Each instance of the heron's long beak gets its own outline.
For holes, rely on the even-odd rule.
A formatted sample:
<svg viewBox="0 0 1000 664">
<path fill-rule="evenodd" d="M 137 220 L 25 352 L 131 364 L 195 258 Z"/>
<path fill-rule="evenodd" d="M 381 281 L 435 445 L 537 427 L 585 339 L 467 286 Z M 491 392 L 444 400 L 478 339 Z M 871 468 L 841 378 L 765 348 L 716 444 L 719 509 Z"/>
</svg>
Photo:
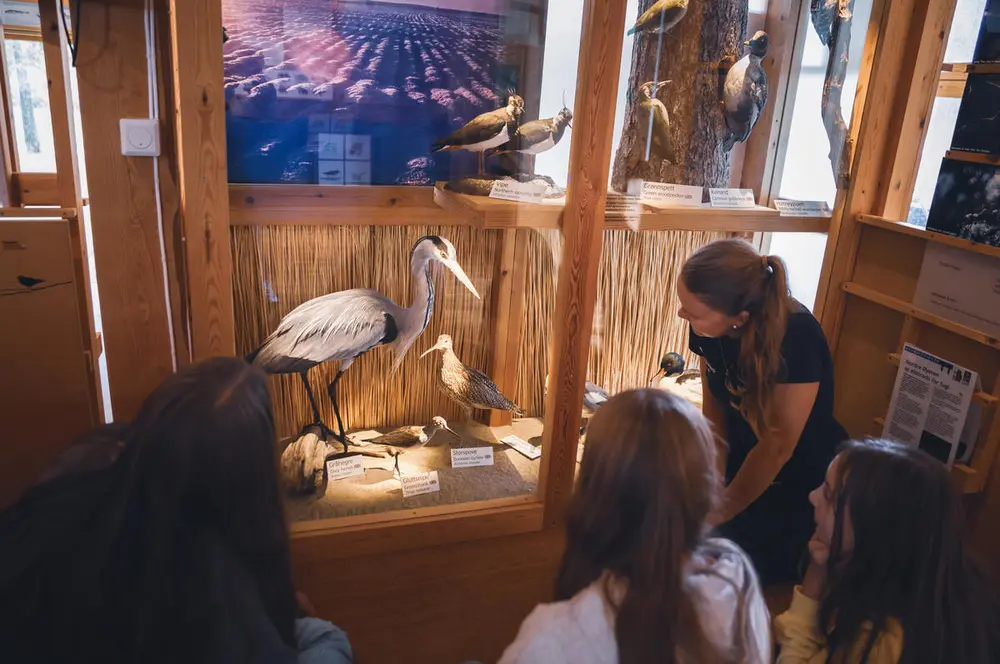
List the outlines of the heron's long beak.
<svg viewBox="0 0 1000 664">
<path fill-rule="evenodd" d="M 466 286 L 477 299 L 481 299 L 480 295 L 463 269 L 456 261 L 448 259 L 441 261 L 456 277 L 462 284 Z"/>
<path fill-rule="evenodd" d="M 647 381 L 647 384 L 651 384 L 665 374 L 665 370 L 661 367 L 656 373 L 656 374 Z"/>
</svg>

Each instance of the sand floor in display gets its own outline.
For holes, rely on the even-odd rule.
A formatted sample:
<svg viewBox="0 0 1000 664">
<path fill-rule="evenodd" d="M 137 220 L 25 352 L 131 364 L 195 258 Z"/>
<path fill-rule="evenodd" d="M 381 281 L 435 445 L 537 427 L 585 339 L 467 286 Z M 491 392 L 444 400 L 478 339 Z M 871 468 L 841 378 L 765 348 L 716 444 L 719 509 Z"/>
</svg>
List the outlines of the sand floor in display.
<svg viewBox="0 0 1000 664">
<path fill-rule="evenodd" d="M 404 453 L 398 460 L 402 475 L 438 471 L 440 492 L 403 498 L 399 479 L 393 476 L 393 459 L 364 457 L 365 475 L 330 482 L 324 481 L 315 495 L 304 497 L 289 497 L 287 501 L 289 518 L 293 522 L 377 513 L 534 494 L 537 487 L 540 459 L 532 460 L 498 441 L 512 432 L 535 446 L 541 445 L 542 420 L 533 418 L 514 420 L 513 425 L 492 428 L 478 423 L 451 423 L 452 428 L 461 435 L 462 441 L 445 431 L 437 433 L 425 448 Z M 494 451 L 494 466 L 451 468 L 450 449 L 491 446 Z"/>
</svg>

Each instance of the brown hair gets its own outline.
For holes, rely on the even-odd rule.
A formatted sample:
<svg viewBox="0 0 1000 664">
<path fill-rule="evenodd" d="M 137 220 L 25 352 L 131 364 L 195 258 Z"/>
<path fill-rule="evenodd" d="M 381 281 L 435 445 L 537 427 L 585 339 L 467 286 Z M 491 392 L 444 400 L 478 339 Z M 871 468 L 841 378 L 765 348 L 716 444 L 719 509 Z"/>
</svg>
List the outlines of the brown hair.
<svg viewBox="0 0 1000 664">
<path fill-rule="evenodd" d="M 748 242 L 738 239 L 722 239 L 701 248 L 690 257 L 682 269 L 681 278 L 687 290 L 712 309 L 728 316 L 737 316 L 745 311 L 750 316 L 740 336 L 739 382 L 728 381 L 729 392 L 740 399 L 738 409 L 759 436 L 770 427 L 771 407 L 770 399 L 782 362 L 781 348 L 786 329 L 788 316 L 794 305 L 789 290 L 786 266 L 778 256 L 761 256 Z"/>
<path fill-rule="evenodd" d="M 720 653 L 706 635 L 698 616 L 696 592 L 685 581 L 692 553 L 702 544 L 706 532 L 705 519 L 716 504 L 720 485 L 715 469 L 715 443 L 709 424 L 692 404 L 663 390 L 645 389 L 622 392 L 605 403 L 588 425 L 587 442 L 576 489 L 567 514 L 567 541 L 557 580 L 556 599 L 567 600 L 602 577 L 604 597 L 616 611 L 615 634 L 621 664 L 672 663 L 680 661 L 717 662 L 735 661 L 733 652 Z M 734 630 L 742 651 L 746 642 L 745 620 L 743 629 Z"/>
</svg>

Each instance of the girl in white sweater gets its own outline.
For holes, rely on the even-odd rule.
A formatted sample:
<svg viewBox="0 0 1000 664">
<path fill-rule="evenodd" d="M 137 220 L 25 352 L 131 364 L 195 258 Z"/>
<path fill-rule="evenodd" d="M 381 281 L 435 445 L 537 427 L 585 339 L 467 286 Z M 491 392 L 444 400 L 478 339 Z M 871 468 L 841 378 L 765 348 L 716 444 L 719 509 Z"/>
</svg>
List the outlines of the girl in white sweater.
<svg viewBox="0 0 1000 664">
<path fill-rule="evenodd" d="M 557 602 L 538 606 L 523 623 L 517 637 L 502 656 L 500 664 L 656 664 L 762 663 L 771 661 L 769 617 L 754 570 L 744 553 L 731 541 L 707 538 L 706 519 L 715 505 L 721 484 L 716 472 L 714 438 L 709 424 L 691 404 L 663 390 L 646 389 L 623 392 L 605 403 L 591 421 L 577 487 L 567 516 L 567 543 L 556 585 Z"/>
</svg>

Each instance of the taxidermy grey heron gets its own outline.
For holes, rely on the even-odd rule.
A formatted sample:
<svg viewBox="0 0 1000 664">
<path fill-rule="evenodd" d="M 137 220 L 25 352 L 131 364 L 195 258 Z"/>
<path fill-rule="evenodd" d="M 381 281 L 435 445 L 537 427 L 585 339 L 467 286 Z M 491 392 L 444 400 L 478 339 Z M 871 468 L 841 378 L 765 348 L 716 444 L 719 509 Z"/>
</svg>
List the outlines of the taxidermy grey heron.
<svg viewBox="0 0 1000 664">
<path fill-rule="evenodd" d="M 449 240 L 438 236 L 425 236 L 418 240 L 411 251 L 411 274 L 413 297 L 411 307 L 403 308 L 379 292 L 371 289 L 354 289 L 324 295 L 305 302 L 284 316 L 275 330 L 256 351 L 247 356 L 248 361 L 270 374 L 299 374 L 306 389 L 315 420 L 314 424 L 325 434 L 334 434 L 322 421 L 307 375 L 312 367 L 333 360 L 341 361 L 336 376 L 328 387 L 339 431 L 336 437 L 348 452 L 348 444 L 339 409 L 336 393 L 337 382 L 357 357 L 380 345 L 391 345 L 395 351 L 392 373 L 398 369 L 406 353 L 427 326 L 433 312 L 434 288 L 430 267 L 432 261 L 441 262 L 478 299 L 480 295 L 456 259 L 456 250 Z"/>
</svg>

